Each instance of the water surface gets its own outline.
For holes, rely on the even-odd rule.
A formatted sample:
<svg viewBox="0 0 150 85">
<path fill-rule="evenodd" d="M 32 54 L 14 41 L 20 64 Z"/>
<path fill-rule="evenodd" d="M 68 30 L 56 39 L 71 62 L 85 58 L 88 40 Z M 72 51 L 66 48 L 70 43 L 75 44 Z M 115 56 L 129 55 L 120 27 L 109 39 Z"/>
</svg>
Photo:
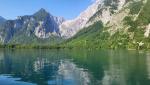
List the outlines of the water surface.
<svg viewBox="0 0 150 85">
<path fill-rule="evenodd" d="M 0 85 L 150 85 L 150 52 L 135 51 L 119 50 L 92 50 L 94 51 L 88 50 L 35 50 L 28 49 L 20 50 L 15 50 L 1 49 L 0 52 Z"/>
</svg>

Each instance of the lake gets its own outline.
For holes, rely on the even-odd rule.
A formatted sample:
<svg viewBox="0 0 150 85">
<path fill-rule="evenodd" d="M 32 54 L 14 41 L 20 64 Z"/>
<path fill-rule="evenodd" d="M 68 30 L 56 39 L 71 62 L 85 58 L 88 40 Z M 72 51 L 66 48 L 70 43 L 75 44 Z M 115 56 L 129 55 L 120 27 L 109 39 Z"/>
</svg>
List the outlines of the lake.
<svg viewBox="0 0 150 85">
<path fill-rule="evenodd" d="M 77 50 L 46 50 L 42 49 L 40 50 L 24 49 L 13 50 L 15 49 L 8 50 L 10 49 L 1 49 L 0 52 L 0 85 L 150 85 L 150 52 L 141 51 L 115 50 L 83 50 L 85 49 Z"/>
</svg>

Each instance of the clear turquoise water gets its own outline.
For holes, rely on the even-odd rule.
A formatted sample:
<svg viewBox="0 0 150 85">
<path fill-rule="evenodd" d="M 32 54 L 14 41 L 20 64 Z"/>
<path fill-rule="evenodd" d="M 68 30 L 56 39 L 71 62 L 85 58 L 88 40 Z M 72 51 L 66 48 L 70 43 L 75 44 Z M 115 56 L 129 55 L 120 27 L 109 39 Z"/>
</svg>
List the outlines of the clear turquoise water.
<svg viewBox="0 0 150 85">
<path fill-rule="evenodd" d="M 0 52 L 0 85 L 150 85 L 150 52 L 138 51 L 116 50 L 95 50 L 91 51 L 87 50 L 35 50 L 28 49 L 24 50 L 15 50 L 1 49 Z"/>
</svg>

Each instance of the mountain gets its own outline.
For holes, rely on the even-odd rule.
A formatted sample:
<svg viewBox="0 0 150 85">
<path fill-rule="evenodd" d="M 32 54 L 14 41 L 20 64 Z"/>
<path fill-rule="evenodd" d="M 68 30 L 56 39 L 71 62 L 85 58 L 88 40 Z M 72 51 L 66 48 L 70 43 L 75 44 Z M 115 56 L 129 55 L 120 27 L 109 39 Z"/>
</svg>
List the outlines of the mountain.
<svg viewBox="0 0 150 85">
<path fill-rule="evenodd" d="M 62 37 L 67 38 L 71 38 L 73 36 L 80 30 L 85 26 L 91 16 L 92 17 L 97 11 L 97 7 L 98 9 L 99 4 L 101 4 L 101 0 L 96 0 L 98 1 L 94 1 L 96 2 L 94 3 L 90 6 L 84 11 L 76 18 L 72 20 L 68 20 L 64 22 L 60 25 L 60 32 Z"/>
<path fill-rule="evenodd" d="M 4 23 L 2 22 L 6 21 L 6 19 L 0 16 L 0 23 Z"/>
<path fill-rule="evenodd" d="M 118 11 L 122 9 L 123 6 L 126 2 L 126 0 L 95 0 L 95 2 L 84 11 L 76 18 L 75 19 L 66 21 L 61 24 L 63 25 L 60 25 L 60 28 L 61 36 L 66 38 L 70 38 L 76 34 L 78 32 L 85 27 L 87 27 L 92 24 L 96 21 L 102 20 L 104 24 L 105 23 L 106 24 L 111 18 L 112 13 L 118 12 Z M 94 16 L 95 18 L 98 13 L 102 13 L 101 14 L 100 16 L 99 14 L 97 18 L 98 20 L 92 21 L 92 19 Z M 90 22 L 91 21 L 93 22 Z"/>
<path fill-rule="evenodd" d="M 92 15 L 94 16 L 90 17 L 90 18 L 85 26 L 71 38 L 67 40 L 64 44 L 65 46 L 74 47 L 78 47 L 97 48 L 124 48 L 133 49 L 150 48 L 150 41 L 149 43 L 150 37 L 149 39 L 150 31 L 150 12 L 149 8 L 150 6 L 150 1 L 148 0 L 103 0 L 102 2 L 98 7 L 97 12 Z"/>
<path fill-rule="evenodd" d="M 20 16 L 16 17 L 18 18 L 14 20 L 7 20 L 1 25 L 0 26 L 0 39 L 2 44 L 9 44 L 7 43 L 16 44 L 28 44 L 39 43 L 44 44 L 45 42 L 49 44 L 51 42 L 55 41 L 55 37 L 59 37 L 58 39 L 60 38 L 59 27 L 59 25 L 65 20 L 61 17 L 57 17 L 53 16 L 44 9 L 43 8 L 39 10 L 39 11 L 32 15 Z"/>
<path fill-rule="evenodd" d="M 42 9 L 32 15 L 20 16 L 15 20 L 7 20 L 1 24 L 0 25 L 0 38 L 1 44 L 19 44 L 24 45 L 28 44 L 33 45 L 54 45 L 59 44 L 60 46 L 69 47 L 73 47 L 102 48 L 122 48 L 135 49 L 146 48 L 150 49 L 150 14 L 150 9 L 149 11 L 150 5 L 150 0 L 95 0 L 91 5 L 76 18 L 72 20 L 66 20 L 61 17 L 56 17 L 47 12 L 46 10 Z"/>
</svg>

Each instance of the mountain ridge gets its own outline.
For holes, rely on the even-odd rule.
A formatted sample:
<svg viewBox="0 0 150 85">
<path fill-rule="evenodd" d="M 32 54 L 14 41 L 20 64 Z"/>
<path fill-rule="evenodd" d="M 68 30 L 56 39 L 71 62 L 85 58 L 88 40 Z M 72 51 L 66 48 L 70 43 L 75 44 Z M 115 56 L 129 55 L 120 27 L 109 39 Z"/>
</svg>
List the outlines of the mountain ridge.
<svg viewBox="0 0 150 85">
<path fill-rule="evenodd" d="M 101 16 L 102 12 L 100 10 L 99 12 L 93 19 L 91 22 L 95 22 L 95 23 L 99 22 L 103 22 L 103 26 L 105 27 L 97 27 L 97 24 L 92 24 L 91 26 L 87 27 L 86 27 L 82 30 L 81 31 L 82 35 L 81 36 L 75 35 L 76 36 L 72 39 L 68 41 L 64 44 L 67 47 L 78 47 L 97 48 L 117 48 L 136 49 L 149 49 L 150 47 L 149 38 L 150 32 L 149 28 L 150 29 L 149 25 L 150 23 L 150 18 L 149 13 L 150 13 L 149 9 L 148 9 L 150 5 L 150 1 L 146 0 L 139 0 L 137 1 L 133 0 L 129 0 L 131 1 L 126 2 L 123 8 L 118 12 L 113 14 L 112 17 L 109 22 L 105 24 L 101 18 L 98 16 Z M 86 33 L 86 29 L 94 29 L 94 28 L 98 30 L 93 33 L 87 32 Z M 95 19 L 99 19 L 99 21 L 92 21 Z M 76 37 L 77 36 L 79 37 Z"/>
<path fill-rule="evenodd" d="M 19 16 L 17 20 L 7 20 L 5 24 L 4 24 L 4 28 L 7 28 L 7 30 L 2 28 L 3 26 L 0 26 L 0 30 L 4 31 L 7 35 L 0 33 L 0 37 L 2 41 L 4 35 L 4 38 L 5 36 L 8 43 L 9 42 L 12 44 L 18 42 L 16 43 L 24 44 L 24 42 L 28 41 L 27 44 L 29 45 L 40 41 L 40 45 L 44 45 L 45 41 L 46 43 L 50 43 L 46 45 L 51 45 L 65 47 L 76 47 L 81 48 L 79 47 L 96 48 L 132 48 L 130 49 L 150 48 L 149 38 L 150 34 L 150 15 L 149 17 L 150 10 L 149 12 L 150 1 L 146 0 L 95 0 L 92 5 L 91 5 L 76 18 L 72 20 L 66 20 L 66 21 L 62 18 L 53 16 L 43 9 L 40 10 L 34 14 L 30 16 L 26 16 L 20 17 Z M 18 32 L 19 31 L 17 30 L 21 28 L 22 29 Z M 25 22 L 19 22 L 23 20 Z M 25 41 L 21 39 L 26 39 Z M 17 24 L 20 23 L 22 24 Z M 23 24 L 26 23 L 28 24 Z"/>
<path fill-rule="evenodd" d="M 22 38 L 23 40 L 25 36 L 26 37 L 28 38 L 32 37 L 34 40 L 33 35 L 36 38 L 38 38 L 42 40 L 49 38 L 52 36 L 56 37 L 60 36 L 59 29 L 59 24 L 60 24 L 64 21 L 66 21 L 62 18 L 53 16 L 46 11 L 46 10 L 42 8 L 43 9 L 41 9 L 37 12 L 32 15 L 20 16 L 16 17 L 18 18 L 14 20 L 6 20 L 0 27 L 0 31 L 1 31 L 0 35 L 1 39 L 1 43 L 4 44 L 9 43 L 13 41 L 13 44 L 18 44 L 21 39 L 20 37 L 19 40 L 15 40 L 19 37 L 22 36 Z M 22 42 L 20 42 L 20 44 L 25 44 Z M 24 34 L 24 37 L 23 36 Z"/>
<path fill-rule="evenodd" d="M 6 21 L 6 19 L 0 16 L 0 23 L 2 23 Z"/>
</svg>

